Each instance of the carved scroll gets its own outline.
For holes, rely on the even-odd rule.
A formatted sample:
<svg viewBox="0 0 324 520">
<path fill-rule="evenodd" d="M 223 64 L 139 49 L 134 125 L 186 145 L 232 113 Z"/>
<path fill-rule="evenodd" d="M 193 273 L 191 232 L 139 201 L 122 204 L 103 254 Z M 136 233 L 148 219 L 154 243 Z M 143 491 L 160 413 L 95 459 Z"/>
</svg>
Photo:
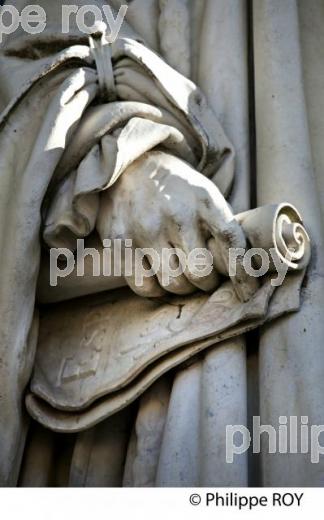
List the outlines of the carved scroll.
<svg viewBox="0 0 324 520">
<path fill-rule="evenodd" d="M 162 374 L 198 354 L 210 346 L 259 326 L 286 313 L 298 310 L 300 303 L 300 291 L 305 269 L 310 257 L 310 241 L 297 210 L 289 204 L 281 204 L 262 207 L 237 216 L 252 246 L 275 251 L 282 262 L 288 264 L 289 271 L 281 286 L 274 287 L 271 272 L 262 278 L 260 287 L 249 302 L 240 302 L 230 281 L 226 281 L 211 295 L 199 293 L 189 297 L 170 297 L 163 301 L 143 299 L 125 289 L 121 297 L 115 302 L 113 293 L 97 296 L 78 303 L 61 304 L 55 311 L 46 312 L 41 321 L 39 342 L 34 375 L 26 401 L 29 412 L 35 419 L 47 427 L 60 432 L 80 431 L 97 423 L 126 406 L 140 395 Z"/>
</svg>

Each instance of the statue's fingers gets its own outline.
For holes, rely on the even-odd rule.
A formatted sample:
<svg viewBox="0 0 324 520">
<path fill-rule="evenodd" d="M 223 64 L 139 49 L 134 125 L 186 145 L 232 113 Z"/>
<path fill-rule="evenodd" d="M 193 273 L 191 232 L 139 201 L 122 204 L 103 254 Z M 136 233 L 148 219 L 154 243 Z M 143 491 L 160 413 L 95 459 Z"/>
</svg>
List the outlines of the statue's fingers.
<svg viewBox="0 0 324 520">
<path fill-rule="evenodd" d="M 197 224 L 188 229 L 182 228 L 181 232 L 179 232 L 172 237 L 173 245 L 180 250 L 183 251 L 186 261 L 185 263 L 184 274 L 188 281 L 195 287 L 208 292 L 214 290 L 219 284 L 219 276 L 213 265 L 212 256 L 208 248 L 202 233 Z"/>
<path fill-rule="evenodd" d="M 167 291 L 174 294 L 183 295 L 190 294 L 195 291 L 196 287 L 191 284 L 184 274 L 185 266 L 182 262 L 182 258 L 181 251 L 176 248 L 167 241 L 160 240 L 158 244 L 155 248 L 155 251 L 160 262 L 159 268 L 157 269 L 156 276 L 161 287 L 162 287 Z"/>
<path fill-rule="evenodd" d="M 165 296 L 165 292 L 159 283 L 155 275 L 148 257 L 144 255 L 140 248 L 137 248 L 128 253 L 129 257 L 125 260 L 124 271 L 124 276 L 127 284 L 134 292 L 140 296 L 150 298 Z"/>
<path fill-rule="evenodd" d="M 247 247 L 245 235 L 241 227 L 235 219 L 227 203 L 218 198 L 216 200 L 212 198 L 209 205 L 207 217 L 205 223 L 216 243 L 210 242 L 211 249 L 215 248 L 214 255 L 217 264 L 217 259 L 222 262 L 223 268 L 230 277 L 232 281 L 237 295 L 241 301 L 248 301 L 258 288 L 258 284 L 257 280 L 248 274 L 244 268 L 243 259 L 244 253 Z M 235 263 L 231 260 L 235 258 Z"/>
</svg>

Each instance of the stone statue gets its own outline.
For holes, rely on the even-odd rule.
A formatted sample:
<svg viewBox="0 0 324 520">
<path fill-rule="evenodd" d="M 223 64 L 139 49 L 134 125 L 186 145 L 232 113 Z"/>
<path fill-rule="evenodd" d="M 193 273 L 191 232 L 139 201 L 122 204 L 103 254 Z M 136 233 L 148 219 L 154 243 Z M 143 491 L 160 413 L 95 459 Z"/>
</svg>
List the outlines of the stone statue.
<svg viewBox="0 0 324 520">
<path fill-rule="evenodd" d="M 98 25 L 88 37 L 74 25 L 66 35 L 59 28 L 61 2 L 42 1 L 48 16 L 45 32 L 32 36 L 17 32 L 4 41 L 0 57 L 2 109 L 0 126 L 1 206 L 3 226 L 1 308 L 1 365 L 0 472 L 2 485 L 136 486 L 247 485 L 246 452 L 227 465 L 225 458 L 225 424 L 247 425 L 245 403 L 246 382 L 235 374 L 244 372 L 244 334 L 301 307 L 302 284 L 310 255 L 310 241 L 297 208 L 287 199 L 266 202 L 251 211 L 245 202 L 244 174 L 247 148 L 236 150 L 203 92 L 192 79 L 198 78 L 199 58 L 192 49 L 186 26 L 191 23 L 193 35 L 206 15 L 205 2 L 167 1 L 133 1 L 117 40 L 108 44 L 104 25 Z M 186 254 L 198 247 L 211 251 L 214 266 L 205 277 L 187 270 L 165 283 L 162 269 L 138 285 L 133 275 L 138 259 L 132 253 L 133 271 L 116 277 L 76 276 L 76 269 L 54 287 L 49 286 L 49 250 L 59 248 L 74 252 L 81 237 L 102 256 L 106 241 L 132 241 L 132 250 L 150 248 L 162 255 L 164 248 L 178 248 Z M 275 250 L 270 270 L 261 280 L 247 273 L 241 256 L 237 258 L 235 275 L 230 273 L 228 262 L 230 248 Z M 286 266 L 287 276 L 278 288 L 270 282 L 277 260 Z M 175 19 L 180 35 L 179 45 L 175 48 L 171 20 Z M 102 8 L 104 0 L 96 0 L 95 5 Z M 150 257 L 143 255 L 148 270 Z M 122 2 L 111 2 L 116 10 Z M 241 113 L 233 117 L 241 124 Z"/>
</svg>

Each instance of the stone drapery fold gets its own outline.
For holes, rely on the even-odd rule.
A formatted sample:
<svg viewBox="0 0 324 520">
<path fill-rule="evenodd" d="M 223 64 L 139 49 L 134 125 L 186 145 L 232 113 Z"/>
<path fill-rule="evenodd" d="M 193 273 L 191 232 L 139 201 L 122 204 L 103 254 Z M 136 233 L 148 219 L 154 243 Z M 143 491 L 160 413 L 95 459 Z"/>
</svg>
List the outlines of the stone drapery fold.
<svg viewBox="0 0 324 520">
<path fill-rule="evenodd" d="M 28 335 L 33 323 L 35 293 L 40 257 L 41 208 L 47 192 L 59 186 L 59 196 L 46 199 L 52 201 L 47 223 L 45 218 L 45 237 L 50 245 L 53 235 L 56 241 L 63 228 L 68 228 L 78 236 L 88 234 L 94 224 L 97 192 L 110 186 L 138 155 L 138 144 L 142 153 L 161 143 L 174 153 L 190 159 L 202 172 L 214 179 L 224 193 L 229 191 L 233 177 L 233 149 L 199 89 L 191 82 L 172 69 L 157 55 L 135 40 L 125 38 L 117 41 L 113 48 L 113 58 L 119 101 L 113 106 L 97 107 L 86 112 L 98 95 L 97 74 L 89 47 L 84 45 L 75 45 L 56 54 L 27 62 L 25 70 L 27 78 L 23 80 L 18 91 L 14 92 L 0 118 L 1 221 L 2 279 L 0 309 L 3 319 L 1 323 L 1 361 L 0 376 L 3 383 L 2 408 L 0 423 L 0 441 L 3 451 L 9 455 L 0 460 L 0 482 L 7 485 L 16 481 L 20 455 L 18 448 L 24 445 L 25 420 L 21 398 L 31 373 L 36 342 L 28 342 Z M 19 52 L 9 48 L 1 54 L 1 68 L 7 74 L 20 64 Z M 102 110 L 98 120 L 105 122 L 94 135 L 91 125 L 91 110 Z M 85 138 L 90 149 L 74 150 L 78 156 L 73 154 L 73 144 Z M 100 167 L 107 149 L 111 158 L 107 170 Z M 86 172 L 89 164 L 95 174 L 91 182 Z M 110 136 L 106 131 L 111 126 L 115 130 Z M 134 103 L 128 97 L 141 99 Z M 161 101 L 161 106 L 156 101 L 156 94 Z M 92 140 L 87 141 L 89 129 Z"/>
</svg>

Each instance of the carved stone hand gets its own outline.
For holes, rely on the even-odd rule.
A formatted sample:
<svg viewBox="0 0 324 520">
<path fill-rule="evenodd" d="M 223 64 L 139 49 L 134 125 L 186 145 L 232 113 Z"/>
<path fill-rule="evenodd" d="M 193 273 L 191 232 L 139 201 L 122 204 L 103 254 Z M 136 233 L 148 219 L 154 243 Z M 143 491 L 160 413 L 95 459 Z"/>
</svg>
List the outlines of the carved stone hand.
<svg viewBox="0 0 324 520">
<path fill-rule="evenodd" d="M 127 283 L 140 296 L 158 296 L 166 290 L 176 294 L 189 294 L 197 288 L 207 291 L 215 289 L 219 282 L 219 272 L 226 275 L 228 262 L 228 249 L 234 247 L 246 248 L 245 236 L 239 224 L 235 221 L 230 207 L 216 186 L 212 182 L 181 159 L 160 151 L 154 151 L 146 154 L 128 168 L 114 186 L 102 194 L 101 203 L 97 226 L 101 239 L 132 239 L 133 248 L 152 248 L 160 254 L 163 248 L 180 248 L 187 256 L 194 248 L 207 248 L 210 238 L 216 239 L 217 248 L 213 247 L 214 269 L 210 274 L 204 277 L 196 276 L 187 269 L 183 274 L 171 279 L 167 286 L 163 282 L 162 270 L 158 272 L 156 277 L 146 278 L 142 287 L 136 286 L 134 276 L 126 276 Z M 247 300 L 255 290 L 255 286 L 245 272 L 242 266 L 238 264 L 236 277 L 232 279 L 238 294 L 242 300 Z"/>
</svg>

